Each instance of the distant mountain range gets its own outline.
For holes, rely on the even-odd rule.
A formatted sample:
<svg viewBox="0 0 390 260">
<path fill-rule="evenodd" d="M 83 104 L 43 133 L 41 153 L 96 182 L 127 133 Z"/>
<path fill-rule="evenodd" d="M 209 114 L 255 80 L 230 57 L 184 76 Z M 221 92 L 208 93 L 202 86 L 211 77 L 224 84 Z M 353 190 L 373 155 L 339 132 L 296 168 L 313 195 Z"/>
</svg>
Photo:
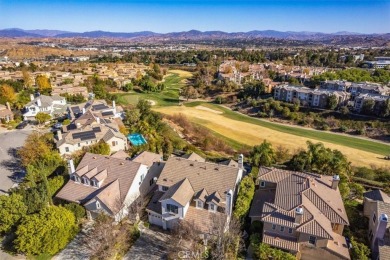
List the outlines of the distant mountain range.
<svg viewBox="0 0 390 260">
<path fill-rule="evenodd" d="M 265 38 L 270 38 L 294 40 L 324 40 L 342 36 L 351 37 L 372 37 L 385 36 L 390 38 L 390 34 L 363 34 L 345 31 L 333 33 L 307 32 L 300 32 L 286 31 L 286 32 L 271 30 L 257 30 L 246 32 L 237 32 L 229 33 L 221 31 L 203 31 L 193 30 L 181 32 L 161 33 L 157 33 L 149 31 L 133 32 L 128 33 L 122 32 L 93 31 L 80 33 L 57 30 L 25 30 L 17 28 L 1 29 L 0 31 L 0 37 L 7 37 L 16 38 L 20 37 L 39 38 L 55 37 L 56 38 L 76 38 L 80 37 L 85 38 L 114 38 L 137 39 L 146 38 L 150 39 L 154 38 L 158 39 L 181 40 L 231 39 L 242 39 Z"/>
</svg>

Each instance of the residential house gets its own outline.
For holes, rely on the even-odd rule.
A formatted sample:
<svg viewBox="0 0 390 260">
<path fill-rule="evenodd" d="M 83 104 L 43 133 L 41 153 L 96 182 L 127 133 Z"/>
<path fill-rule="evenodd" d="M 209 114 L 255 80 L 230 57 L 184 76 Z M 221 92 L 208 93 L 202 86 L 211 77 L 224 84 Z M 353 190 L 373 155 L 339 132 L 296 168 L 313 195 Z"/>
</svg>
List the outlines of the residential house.
<svg viewBox="0 0 390 260">
<path fill-rule="evenodd" d="M 344 226 L 350 225 L 338 187 L 340 179 L 338 175 L 333 176 L 327 176 L 310 173 L 297 172 L 265 167 L 260 167 L 256 184 L 256 190 L 249 214 L 252 222 L 259 221 L 263 223 L 262 242 L 291 253 L 302 259 L 350 259 L 348 247 L 345 239 L 342 235 Z"/>
<path fill-rule="evenodd" d="M 67 106 L 66 99 L 63 97 L 55 95 L 51 96 L 41 95 L 35 97 L 32 93 L 30 97 L 31 101 L 26 104 L 23 110 L 23 116 L 24 120 L 35 120 L 35 117 L 39 112 L 46 113 L 52 116 L 52 117 L 61 116 L 66 112 Z"/>
<path fill-rule="evenodd" d="M 91 100 L 89 101 L 81 104 L 69 106 L 68 111 L 68 118 L 71 120 L 75 120 L 88 111 L 90 111 L 96 116 L 101 118 L 110 119 L 118 118 L 123 119 L 124 117 L 124 112 L 122 107 L 120 106 L 116 106 L 115 101 L 112 102 L 112 106 L 108 105 L 106 101 L 104 100 Z"/>
<path fill-rule="evenodd" d="M 119 130 L 118 124 L 114 121 L 108 119 L 100 118 L 90 110 L 83 114 L 69 125 L 62 128 L 62 130 L 57 131 L 57 140 L 56 145 L 61 155 L 69 155 L 76 151 L 83 149 L 83 147 L 88 146 L 103 141 L 109 145 L 111 153 L 121 150 L 127 150 L 127 138 Z"/>
<path fill-rule="evenodd" d="M 364 194 L 364 209 L 363 213 L 368 219 L 368 223 L 369 239 L 370 245 L 372 252 L 372 260 L 383 260 L 390 259 L 390 223 L 389 219 L 390 213 L 390 198 L 387 194 L 382 191 L 378 190 L 373 190 Z"/>
<path fill-rule="evenodd" d="M 76 95 L 78 94 L 83 96 L 86 100 L 89 96 L 89 95 L 88 91 L 86 87 L 76 86 L 75 86 L 72 84 L 65 84 L 67 85 L 53 86 L 52 96 L 53 95 L 59 95 L 63 94 Z"/>
<path fill-rule="evenodd" d="M 8 123 L 8 122 L 13 120 L 14 118 L 13 112 L 11 111 L 8 101 L 6 106 L 0 104 L 0 121 Z"/>
<path fill-rule="evenodd" d="M 86 153 L 80 162 L 76 169 L 75 168 L 72 160 L 69 161 L 69 169 L 70 179 L 62 189 L 56 194 L 55 198 L 81 204 L 85 207 L 88 217 L 94 219 L 99 213 L 103 213 L 113 217 L 118 221 L 128 214 L 128 208 L 140 195 L 140 188 L 148 171 L 148 167 L 140 163 L 132 161 L 108 156 Z"/>
<path fill-rule="evenodd" d="M 146 209 L 150 223 L 163 227 L 163 229 L 171 229 L 181 220 L 185 220 L 202 233 L 212 233 L 214 218 L 221 218 L 229 221 L 232 211 L 233 204 L 235 200 L 238 185 L 243 175 L 243 156 L 241 155 L 239 161 L 239 167 L 235 167 L 206 162 L 201 160 L 193 160 L 180 157 L 171 157 L 167 160 L 163 169 L 157 181 L 158 190 L 154 194 Z"/>
</svg>

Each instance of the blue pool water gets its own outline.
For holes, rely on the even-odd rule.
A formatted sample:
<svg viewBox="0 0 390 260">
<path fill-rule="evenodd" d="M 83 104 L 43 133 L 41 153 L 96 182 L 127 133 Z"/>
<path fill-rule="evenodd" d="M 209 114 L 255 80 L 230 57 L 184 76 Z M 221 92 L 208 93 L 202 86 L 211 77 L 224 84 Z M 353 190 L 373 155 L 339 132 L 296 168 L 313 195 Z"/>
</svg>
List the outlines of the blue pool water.
<svg viewBox="0 0 390 260">
<path fill-rule="evenodd" d="M 129 134 L 127 138 L 128 138 L 128 139 L 132 145 L 137 146 L 142 145 L 147 143 L 147 142 L 143 136 L 144 135 L 138 134 L 140 133 L 137 133 L 133 134 Z"/>
</svg>

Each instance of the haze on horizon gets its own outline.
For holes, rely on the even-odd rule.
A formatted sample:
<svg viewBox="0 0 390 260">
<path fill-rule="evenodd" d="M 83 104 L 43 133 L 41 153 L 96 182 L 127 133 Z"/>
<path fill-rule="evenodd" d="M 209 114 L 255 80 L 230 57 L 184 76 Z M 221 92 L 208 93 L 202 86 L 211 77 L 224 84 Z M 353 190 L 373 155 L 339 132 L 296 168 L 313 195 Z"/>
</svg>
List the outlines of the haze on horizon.
<svg viewBox="0 0 390 260">
<path fill-rule="evenodd" d="M 54 0 L 24 0 L 14 1 L 0 0 L 0 28 L 45 29 L 79 32 L 98 30 L 117 32 L 151 31 L 161 33 L 184 31 L 194 29 L 202 31 L 218 30 L 228 32 L 244 32 L 254 30 L 305 31 L 331 33 L 343 31 L 362 33 L 390 33 L 390 0 L 359 0 L 355 1 L 345 0 L 273 0 L 245 0 L 241 1 L 221 0 L 181 0 L 113 0 L 109 1 L 97 0 L 70 0 L 66 1 Z"/>
</svg>

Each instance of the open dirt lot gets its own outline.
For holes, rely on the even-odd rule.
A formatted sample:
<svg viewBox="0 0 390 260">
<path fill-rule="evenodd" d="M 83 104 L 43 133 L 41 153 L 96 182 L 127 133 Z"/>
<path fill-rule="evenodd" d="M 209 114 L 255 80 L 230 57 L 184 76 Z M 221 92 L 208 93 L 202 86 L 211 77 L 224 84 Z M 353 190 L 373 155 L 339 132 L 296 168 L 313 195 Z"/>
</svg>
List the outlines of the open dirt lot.
<svg viewBox="0 0 390 260">
<path fill-rule="evenodd" d="M 249 145 L 259 145 L 265 138 L 276 147 L 280 145 L 288 148 L 293 152 L 300 148 L 306 148 L 306 141 L 309 140 L 314 142 L 318 142 L 318 140 L 302 137 L 281 132 L 257 125 L 227 118 L 221 114 L 215 113 L 216 111 L 209 111 L 205 109 L 199 109 L 196 107 L 174 106 L 176 107 L 166 107 L 155 109 L 158 111 L 165 114 L 176 114 L 181 113 L 185 115 L 191 120 L 204 126 L 222 135 L 241 143 Z M 326 147 L 339 150 L 347 156 L 354 166 L 355 165 L 368 166 L 372 164 L 379 166 L 390 166 L 390 162 L 383 159 L 383 155 L 368 152 L 327 142 L 323 142 Z"/>
</svg>

